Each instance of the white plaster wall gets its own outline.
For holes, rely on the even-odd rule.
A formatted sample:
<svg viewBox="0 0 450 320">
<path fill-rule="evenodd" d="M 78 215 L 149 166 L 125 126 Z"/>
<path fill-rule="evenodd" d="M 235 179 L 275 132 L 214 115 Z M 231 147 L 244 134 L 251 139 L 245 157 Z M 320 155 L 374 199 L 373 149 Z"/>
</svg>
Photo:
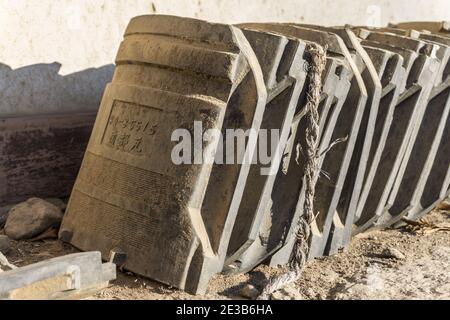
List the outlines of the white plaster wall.
<svg viewBox="0 0 450 320">
<path fill-rule="evenodd" d="M 48 112 L 63 112 L 95 110 L 101 98 L 104 86 L 110 79 L 113 69 L 112 64 L 124 30 L 130 18 L 137 15 L 153 13 L 173 14 L 199 18 L 217 22 L 237 23 L 247 21 L 284 21 L 330 25 L 338 25 L 347 23 L 357 25 L 386 25 L 389 21 L 424 20 L 450 20 L 450 0 L 279 0 L 94 0 L 0 0 L 0 116 L 12 116 Z"/>
</svg>

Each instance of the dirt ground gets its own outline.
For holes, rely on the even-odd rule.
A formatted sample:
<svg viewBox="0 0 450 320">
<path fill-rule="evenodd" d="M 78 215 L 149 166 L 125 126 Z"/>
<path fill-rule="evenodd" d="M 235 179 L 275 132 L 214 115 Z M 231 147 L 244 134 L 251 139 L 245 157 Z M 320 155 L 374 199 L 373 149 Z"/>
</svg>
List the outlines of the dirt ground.
<svg viewBox="0 0 450 320">
<path fill-rule="evenodd" d="M 274 295 L 272 299 L 450 299 L 450 212 L 445 210 L 435 210 L 421 220 L 422 224 L 418 226 L 409 225 L 395 229 L 372 231 L 356 236 L 347 250 L 331 257 L 323 257 L 310 262 L 304 271 L 302 278 L 295 284 Z M 241 288 L 249 283 L 260 289 L 267 279 L 283 270 L 261 266 L 249 273 L 229 276 L 217 275 L 211 280 L 207 295 L 201 296 L 193 296 L 148 279 L 136 276 L 128 272 L 119 272 L 116 280 L 110 286 L 90 299 L 112 299 L 116 300 L 137 299 L 243 299 L 240 295 Z M 57 240 L 41 240 L 35 241 L 12 241 L 12 249 L 7 256 L 11 263 L 21 266 L 53 257 L 75 252 L 74 248 Z M 399 259 L 390 257 L 382 252 L 386 249 L 395 249 L 405 256 Z"/>
</svg>

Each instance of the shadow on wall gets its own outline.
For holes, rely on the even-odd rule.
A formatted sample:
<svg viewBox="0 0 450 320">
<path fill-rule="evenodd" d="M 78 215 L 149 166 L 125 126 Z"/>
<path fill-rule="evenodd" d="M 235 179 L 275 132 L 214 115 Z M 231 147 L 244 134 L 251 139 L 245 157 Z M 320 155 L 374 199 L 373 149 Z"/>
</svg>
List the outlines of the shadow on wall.
<svg viewBox="0 0 450 320">
<path fill-rule="evenodd" d="M 0 118 L 30 115 L 63 113 L 84 112 L 96 112 L 100 103 L 104 89 L 107 83 L 111 81 L 114 69 L 113 64 L 103 66 L 99 68 L 91 68 L 63 76 L 58 73 L 62 65 L 56 62 L 48 64 L 36 64 L 12 70 L 8 65 L 0 63 Z"/>
<path fill-rule="evenodd" d="M 97 68 L 93 68 L 63 76 L 58 73 L 62 65 L 58 63 L 32 65 L 13 70 L 8 65 L 0 64 L 0 206 L 14 204 L 35 196 L 43 198 L 50 197 L 64 198 L 70 194 L 88 142 L 105 86 L 111 81 L 114 68 L 112 64 Z"/>
</svg>

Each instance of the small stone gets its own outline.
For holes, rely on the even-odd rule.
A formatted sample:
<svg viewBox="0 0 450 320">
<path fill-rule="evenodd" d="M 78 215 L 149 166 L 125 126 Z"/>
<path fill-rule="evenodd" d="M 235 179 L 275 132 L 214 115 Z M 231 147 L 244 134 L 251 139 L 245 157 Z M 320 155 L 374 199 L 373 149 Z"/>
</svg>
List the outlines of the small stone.
<svg viewBox="0 0 450 320">
<path fill-rule="evenodd" d="M 0 235 L 0 252 L 4 254 L 7 254 L 9 251 L 11 247 L 10 246 L 10 241 L 8 237 L 4 235 Z"/>
<path fill-rule="evenodd" d="M 58 207 L 44 200 L 37 198 L 31 198 L 15 206 L 11 209 L 5 226 L 5 234 L 12 239 L 19 240 L 32 238 L 38 235 L 52 227 L 59 227 L 63 217 L 63 214 Z"/>
<path fill-rule="evenodd" d="M 122 268 L 125 264 L 127 259 L 127 255 L 126 252 L 119 248 L 113 248 L 110 252 L 109 261 L 115 264 L 116 264 L 117 267 Z"/>
<path fill-rule="evenodd" d="M 240 294 L 241 296 L 250 299 L 254 299 L 259 295 L 259 291 L 252 285 L 251 284 L 247 284 L 241 289 Z"/>
<path fill-rule="evenodd" d="M 387 248 L 382 251 L 382 256 L 385 258 L 391 258 L 395 259 L 402 260 L 406 259 L 405 255 L 398 250 L 394 248 Z"/>
</svg>

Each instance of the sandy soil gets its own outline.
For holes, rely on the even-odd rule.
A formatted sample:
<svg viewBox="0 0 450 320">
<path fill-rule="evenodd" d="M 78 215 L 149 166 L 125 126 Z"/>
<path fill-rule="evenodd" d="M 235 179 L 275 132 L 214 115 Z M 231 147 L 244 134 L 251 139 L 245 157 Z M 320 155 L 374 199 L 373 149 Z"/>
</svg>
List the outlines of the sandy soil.
<svg viewBox="0 0 450 320">
<path fill-rule="evenodd" d="M 324 257 L 310 262 L 306 268 L 301 279 L 295 284 L 274 295 L 273 299 L 450 299 L 450 212 L 443 210 L 435 210 L 424 218 L 424 224 L 417 227 L 408 226 L 395 229 L 368 232 L 355 237 L 346 251 L 331 257 Z M 249 273 L 229 276 L 217 275 L 212 280 L 207 294 L 203 296 L 193 296 L 153 281 L 136 276 L 128 272 L 118 272 L 118 278 L 106 289 L 91 298 L 94 299 L 243 299 L 240 295 L 241 288 L 249 283 L 260 289 L 268 278 L 283 270 L 261 266 Z M 75 252 L 74 248 L 57 240 L 40 240 L 33 242 L 28 241 L 12 242 L 12 249 L 7 256 L 11 263 L 21 266 L 53 257 Z M 397 249 L 405 258 L 397 259 L 382 254 L 384 249 Z"/>
</svg>

